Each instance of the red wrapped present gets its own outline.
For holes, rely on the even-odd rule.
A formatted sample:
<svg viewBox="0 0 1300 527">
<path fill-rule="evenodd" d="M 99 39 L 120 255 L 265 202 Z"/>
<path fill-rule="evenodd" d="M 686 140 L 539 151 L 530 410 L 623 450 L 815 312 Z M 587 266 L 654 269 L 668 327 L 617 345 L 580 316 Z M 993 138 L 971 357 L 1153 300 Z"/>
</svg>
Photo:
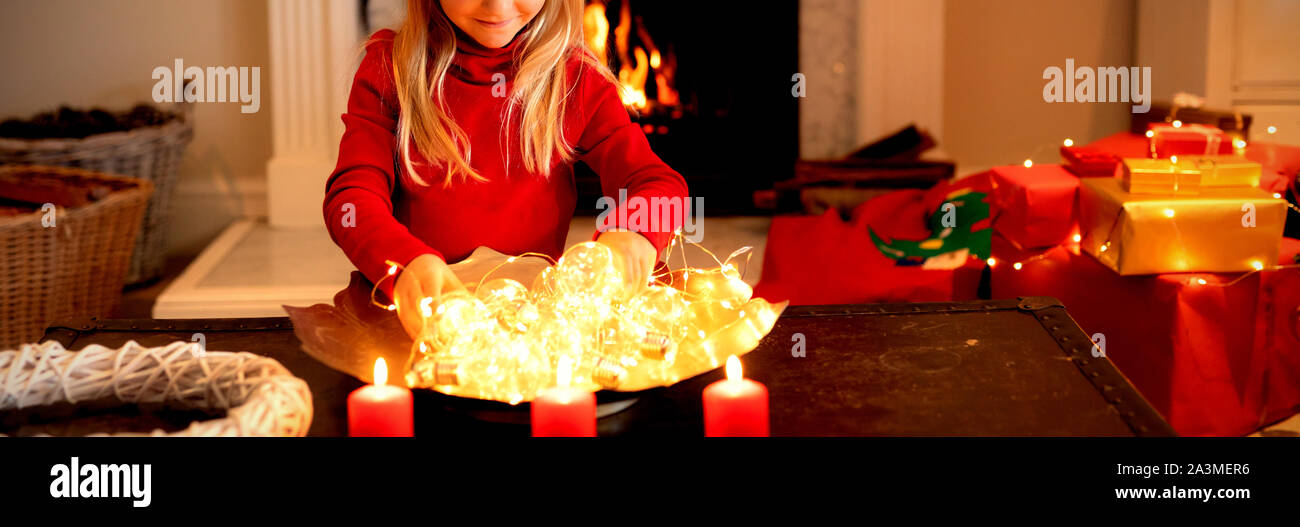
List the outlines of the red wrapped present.
<svg viewBox="0 0 1300 527">
<path fill-rule="evenodd" d="M 991 176 L 985 172 L 953 182 L 942 182 L 928 190 L 904 189 L 871 199 L 854 209 L 851 220 L 846 222 L 833 210 L 819 216 L 777 216 L 772 221 L 765 250 L 762 275 L 753 295 L 775 302 L 788 299 L 794 305 L 888 302 L 975 300 L 980 276 L 988 255 L 993 205 Z"/>
<path fill-rule="evenodd" d="M 1150 157 L 1167 158 L 1176 155 L 1225 155 L 1234 153 L 1234 137 L 1227 134 L 1217 127 L 1197 124 L 1182 124 L 1178 126 L 1171 124 L 1151 124 L 1147 134 L 1149 142 Z"/>
<path fill-rule="evenodd" d="M 1247 434 L 1267 424 L 1283 419 L 1300 409 L 1300 333 L 1297 328 L 1300 299 L 1300 268 L 1271 269 L 1260 272 L 1223 274 L 1195 273 L 1121 277 L 1071 244 L 1039 252 L 1023 252 L 995 236 L 993 253 L 998 262 L 992 272 L 992 297 L 1049 296 L 1060 299 L 1080 326 L 1100 343 L 1093 353 L 1104 352 L 1181 434 L 1223 436 Z M 1293 263 L 1300 241 L 1283 238 L 1281 263 Z"/>
<path fill-rule="evenodd" d="M 1050 247 L 1069 241 L 1077 231 L 1075 205 L 1080 180 L 1059 165 L 1044 164 L 1027 167 L 1019 165 L 995 167 L 991 172 L 996 189 L 995 193 L 1000 212 L 994 222 L 994 232 L 1020 248 Z"/>
<path fill-rule="evenodd" d="M 1079 177 L 1111 177 L 1115 176 L 1122 157 L 1095 147 L 1085 146 L 1061 146 L 1060 152 L 1065 164 L 1065 168 Z"/>
</svg>

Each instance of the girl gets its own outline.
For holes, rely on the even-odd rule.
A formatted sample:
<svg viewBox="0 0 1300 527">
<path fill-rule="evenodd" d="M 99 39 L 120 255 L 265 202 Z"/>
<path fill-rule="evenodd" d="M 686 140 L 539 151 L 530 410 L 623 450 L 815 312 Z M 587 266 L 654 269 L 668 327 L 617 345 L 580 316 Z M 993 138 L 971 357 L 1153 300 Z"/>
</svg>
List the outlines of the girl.
<svg viewBox="0 0 1300 527">
<path fill-rule="evenodd" d="M 350 93 L 337 166 L 328 181 L 323 210 L 330 236 L 364 275 L 376 282 L 388 271 L 387 259 L 404 265 L 404 270 L 382 288 L 396 304 L 404 329 L 413 336 L 422 326 L 418 301 L 464 287 L 447 265 L 465 258 L 480 245 L 508 255 L 533 251 L 559 257 L 576 204 L 573 163 L 584 160 L 601 178 L 603 194 L 614 196 L 623 188 L 629 197 L 676 198 L 687 204 L 685 181 L 652 152 L 642 131 L 630 119 L 613 76 L 584 46 L 582 0 L 408 0 L 407 18 L 398 31 L 381 30 L 371 37 Z M 682 222 L 684 211 L 673 211 L 666 220 L 635 233 L 617 222 L 622 215 L 616 208 L 597 229 L 595 241 L 608 245 L 621 259 L 630 284 L 645 284 L 660 254 Z"/>
</svg>

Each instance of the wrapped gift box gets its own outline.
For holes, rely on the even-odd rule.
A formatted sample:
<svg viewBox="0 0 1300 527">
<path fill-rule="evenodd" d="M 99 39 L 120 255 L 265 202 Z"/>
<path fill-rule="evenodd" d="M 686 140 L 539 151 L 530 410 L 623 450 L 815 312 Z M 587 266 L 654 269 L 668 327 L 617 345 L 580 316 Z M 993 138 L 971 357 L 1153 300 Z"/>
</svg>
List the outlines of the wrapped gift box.
<svg viewBox="0 0 1300 527">
<path fill-rule="evenodd" d="M 1233 137 L 1216 127 L 1196 124 L 1184 124 L 1177 126 L 1170 124 L 1152 124 L 1148 130 L 1149 148 L 1153 158 L 1167 158 L 1174 155 L 1225 155 L 1234 153 Z"/>
<path fill-rule="evenodd" d="M 1248 271 L 1276 260 L 1287 209 L 1285 202 L 1258 188 L 1203 188 L 1197 196 L 1162 196 L 1133 194 L 1123 191 L 1120 179 L 1088 178 L 1080 181 L 1080 225 L 1083 249 L 1120 275 L 1135 275 L 1171 272 L 1227 272 Z M 1248 203 L 1254 209 L 1253 226 L 1249 226 Z"/>
<path fill-rule="evenodd" d="M 1025 248 L 1048 247 L 1069 241 L 1076 229 L 1075 203 L 1080 179 L 1068 172 L 1059 165 L 1044 164 L 1025 167 L 1020 165 L 996 167 L 991 170 L 996 189 L 995 193 L 1000 212 L 993 224 L 994 231 L 1018 247 Z"/>
<path fill-rule="evenodd" d="M 1131 133 L 1140 135 L 1149 130 L 1151 125 L 1167 123 L 1176 119 L 1185 124 L 1202 124 L 1217 127 L 1230 134 L 1238 134 L 1244 139 L 1249 139 L 1249 130 L 1253 119 L 1251 115 L 1229 110 L 1203 108 L 1181 107 L 1166 101 L 1155 101 L 1146 113 L 1131 113 Z"/>
<path fill-rule="evenodd" d="M 1122 173 L 1121 186 L 1124 191 L 1135 194 L 1151 194 L 1185 196 L 1199 194 L 1202 183 L 1202 174 L 1198 166 L 1189 160 L 1179 158 L 1175 160 L 1165 159 L 1124 159 L 1122 163 Z"/>
<path fill-rule="evenodd" d="M 999 263 L 991 271 L 992 297 L 1049 296 L 1060 300 L 1089 337 L 1103 336 L 1106 355 L 1182 435 L 1242 435 L 1294 414 L 1300 406 L 1300 330 L 1296 329 L 1300 303 L 1300 268 L 1270 269 L 1252 274 L 1170 274 L 1121 277 L 1071 244 L 1044 251 L 1021 251 L 995 235 L 992 253 Z M 1276 263 L 1292 263 L 1300 241 L 1282 238 L 1283 254 Z M 1018 270 L 1013 262 L 1023 262 Z"/>
<path fill-rule="evenodd" d="M 1121 162 L 1121 158 L 1114 154 L 1094 147 L 1084 146 L 1061 146 L 1060 151 L 1066 169 L 1079 177 L 1114 177 Z"/>
<path fill-rule="evenodd" d="M 1137 194 L 1179 194 L 1194 195 L 1199 193 L 1200 188 L 1215 187 L 1259 187 L 1261 179 L 1261 164 L 1240 156 L 1231 155 L 1217 156 L 1178 156 L 1168 159 L 1124 159 L 1122 174 L 1125 191 Z"/>
<path fill-rule="evenodd" d="M 1191 156 L 1178 158 L 1180 163 L 1185 160 L 1197 167 L 1201 174 L 1201 187 L 1259 187 L 1261 182 L 1262 165 L 1243 156 L 1233 155 L 1214 155 L 1212 156 Z"/>
</svg>

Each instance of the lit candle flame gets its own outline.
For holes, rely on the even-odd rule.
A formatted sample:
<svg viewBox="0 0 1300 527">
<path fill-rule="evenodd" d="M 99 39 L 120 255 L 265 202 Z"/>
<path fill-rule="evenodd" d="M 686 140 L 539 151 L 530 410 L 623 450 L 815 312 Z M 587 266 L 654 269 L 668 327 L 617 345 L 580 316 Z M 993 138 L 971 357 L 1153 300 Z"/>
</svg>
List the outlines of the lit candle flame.
<svg viewBox="0 0 1300 527">
<path fill-rule="evenodd" d="M 557 386 L 563 389 L 569 388 L 571 384 L 572 362 L 571 358 L 566 356 L 559 359 L 556 372 Z"/>
<path fill-rule="evenodd" d="M 388 370 L 385 359 L 381 357 L 376 359 L 373 372 L 374 385 L 381 386 L 386 384 L 388 376 Z"/>
<path fill-rule="evenodd" d="M 741 363 L 736 355 L 732 355 L 727 360 L 725 368 L 727 380 L 732 381 L 743 380 L 743 372 Z"/>
</svg>

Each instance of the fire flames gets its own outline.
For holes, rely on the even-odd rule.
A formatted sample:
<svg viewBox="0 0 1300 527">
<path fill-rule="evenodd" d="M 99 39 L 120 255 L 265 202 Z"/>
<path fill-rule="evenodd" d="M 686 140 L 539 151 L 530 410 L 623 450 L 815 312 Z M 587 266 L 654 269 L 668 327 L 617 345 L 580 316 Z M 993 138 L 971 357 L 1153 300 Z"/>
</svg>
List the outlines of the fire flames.
<svg viewBox="0 0 1300 527">
<path fill-rule="evenodd" d="M 624 0 L 621 4 L 618 24 L 613 30 L 616 51 L 620 66 L 617 76 L 622 87 L 622 101 L 626 105 L 643 111 L 651 105 L 647 98 L 646 85 L 653 69 L 656 92 L 655 103 L 664 106 L 677 106 L 681 99 L 675 88 L 676 58 L 671 52 L 663 53 L 655 46 L 651 37 L 640 18 L 634 19 L 631 13 L 630 0 Z M 586 8 L 584 14 L 584 33 L 588 46 L 602 63 L 609 64 L 608 43 L 610 30 L 604 0 L 593 0 Z M 634 26 L 640 46 L 629 49 Z"/>
</svg>

